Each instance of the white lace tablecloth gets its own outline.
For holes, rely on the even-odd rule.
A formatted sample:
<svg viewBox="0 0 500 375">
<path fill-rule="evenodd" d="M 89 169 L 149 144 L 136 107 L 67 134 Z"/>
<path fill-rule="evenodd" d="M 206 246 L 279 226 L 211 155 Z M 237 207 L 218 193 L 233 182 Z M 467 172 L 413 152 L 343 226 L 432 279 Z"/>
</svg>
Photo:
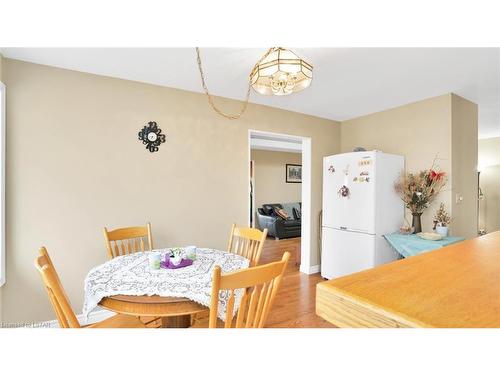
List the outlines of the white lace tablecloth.
<svg viewBox="0 0 500 375">
<path fill-rule="evenodd" d="M 191 266 L 177 269 L 164 269 L 154 270 L 150 268 L 148 258 L 149 252 L 141 252 L 117 257 L 92 269 L 85 278 L 84 285 L 85 294 L 84 299 L 83 313 L 85 317 L 96 307 L 102 298 L 120 294 L 127 295 L 156 295 L 168 297 L 184 297 L 208 307 L 210 306 L 213 269 L 218 264 L 221 268 L 223 273 L 233 272 L 242 269 L 248 268 L 250 262 L 244 257 L 226 252 L 207 248 L 198 248 L 196 252 L 196 259 Z M 227 297 L 228 292 L 220 291 L 218 315 L 220 319 L 225 320 Z M 239 305 L 243 290 L 235 292 L 235 313 Z M 171 249 L 160 249 L 153 252 L 161 252 L 163 261 L 165 254 Z"/>
</svg>

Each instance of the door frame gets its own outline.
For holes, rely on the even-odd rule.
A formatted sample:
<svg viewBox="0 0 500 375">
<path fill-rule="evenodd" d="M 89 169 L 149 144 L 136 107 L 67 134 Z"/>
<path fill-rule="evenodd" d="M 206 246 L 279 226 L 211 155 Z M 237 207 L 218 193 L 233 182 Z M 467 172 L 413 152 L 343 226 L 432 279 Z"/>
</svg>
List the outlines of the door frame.
<svg viewBox="0 0 500 375">
<path fill-rule="evenodd" d="M 297 144 L 297 140 L 301 142 L 302 170 L 301 198 L 302 202 L 301 229 L 301 259 L 300 272 L 308 274 L 317 273 L 317 266 L 311 268 L 311 245 L 312 235 L 311 231 L 312 211 L 311 205 L 312 163 L 312 141 L 310 137 L 306 137 L 287 134 L 248 129 L 248 155 L 247 168 L 250 168 L 251 152 L 251 140 L 252 136 L 264 136 L 269 139 L 270 144 L 274 143 L 278 140 L 283 143 L 287 142 Z M 247 217 L 249 221 L 251 208 L 247 198 L 248 210 Z M 250 193 L 250 184 L 248 184 L 248 197 Z M 248 171 L 247 176 L 250 176 L 250 171 Z"/>
<path fill-rule="evenodd" d="M 250 160 L 250 174 L 249 176 L 251 185 L 249 188 L 252 194 L 252 196 L 250 202 L 251 207 L 250 210 L 250 223 L 249 227 L 256 228 L 255 202 L 255 190 L 256 192 L 255 185 L 255 164 L 253 160 Z"/>
</svg>

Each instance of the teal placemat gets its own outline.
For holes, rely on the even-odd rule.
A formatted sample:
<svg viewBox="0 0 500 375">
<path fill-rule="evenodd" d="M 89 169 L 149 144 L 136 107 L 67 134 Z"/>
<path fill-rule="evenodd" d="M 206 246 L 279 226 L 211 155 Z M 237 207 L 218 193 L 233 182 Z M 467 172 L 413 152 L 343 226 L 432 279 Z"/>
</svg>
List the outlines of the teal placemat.
<svg viewBox="0 0 500 375">
<path fill-rule="evenodd" d="M 408 257 L 420 254 L 426 252 L 438 249 L 445 246 L 465 240 L 465 237 L 446 237 L 441 240 L 433 241 L 423 239 L 414 234 L 410 235 L 406 235 L 398 233 L 391 233 L 384 236 L 386 239 L 396 251 L 404 257 Z"/>
</svg>

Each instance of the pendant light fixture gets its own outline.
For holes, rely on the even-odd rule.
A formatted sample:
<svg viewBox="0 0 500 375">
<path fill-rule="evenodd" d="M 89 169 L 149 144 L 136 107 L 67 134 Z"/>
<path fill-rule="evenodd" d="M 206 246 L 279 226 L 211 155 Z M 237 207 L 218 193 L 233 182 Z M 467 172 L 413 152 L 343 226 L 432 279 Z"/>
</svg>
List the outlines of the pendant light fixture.
<svg viewBox="0 0 500 375">
<path fill-rule="evenodd" d="M 279 47 L 274 47 L 268 55 L 255 65 L 250 75 L 251 84 L 254 90 L 263 95 L 276 95 L 280 96 L 287 95 L 300 91 L 308 87 L 312 80 L 312 73 L 313 69 L 312 65 L 308 63 L 289 50 Z"/>
<path fill-rule="evenodd" d="M 224 117 L 231 120 L 240 118 L 246 110 L 252 88 L 261 95 L 275 95 L 279 96 L 288 95 L 302 90 L 308 87 L 312 80 L 312 73 L 313 67 L 308 63 L 289 50 L 279 47 L 269 48 L 254 66 L 250 74 L 246 97 L 240 111 L 236 114 L 229 114 L 225 113 L 216 106 L 212 96 L 209 92 L 205 79 L 199 48 L 196 48 L 197 58 L 197 62 L 200 74 L 203 89 L 208 98 L 208 102 L 215 112 Z"/>
</svg>

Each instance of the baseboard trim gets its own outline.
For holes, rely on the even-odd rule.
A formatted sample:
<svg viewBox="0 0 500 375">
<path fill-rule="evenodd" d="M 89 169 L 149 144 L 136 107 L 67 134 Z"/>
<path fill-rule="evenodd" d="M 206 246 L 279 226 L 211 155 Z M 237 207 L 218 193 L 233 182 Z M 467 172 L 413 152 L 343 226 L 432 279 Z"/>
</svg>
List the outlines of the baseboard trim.
<svg viewBox="0 0 500 375">
<path fill-rule="evenodd" d="M 101 308 L 98 308 L 90 313 L 89 314 L 87 320 L 82 313 L 76 316 L 81 326 L 86 325 L 94 324 L 96 323 L 102 321 L 115 315 L 116 314 L 112 312 Z M 42 322 L 40 325 L 47 328 L 60 328 L 59 324 L 57 320 L 52 320 L 50 321 Z"/>
<path fill-rule="evenodd" d="M 301 265 L 300 268 L 300 272 L 307 274 L 315 274 L 320 272 L 320 265 L 315 265 L 307 267 Z"/>
<path fill-rule="evenodd" d="M 313 274 L 321 272 L 320 271 L 320 266 L 319 264 L 317 265 L 311 266 L 309 269 L 309 274 Z"/>
</svg>

